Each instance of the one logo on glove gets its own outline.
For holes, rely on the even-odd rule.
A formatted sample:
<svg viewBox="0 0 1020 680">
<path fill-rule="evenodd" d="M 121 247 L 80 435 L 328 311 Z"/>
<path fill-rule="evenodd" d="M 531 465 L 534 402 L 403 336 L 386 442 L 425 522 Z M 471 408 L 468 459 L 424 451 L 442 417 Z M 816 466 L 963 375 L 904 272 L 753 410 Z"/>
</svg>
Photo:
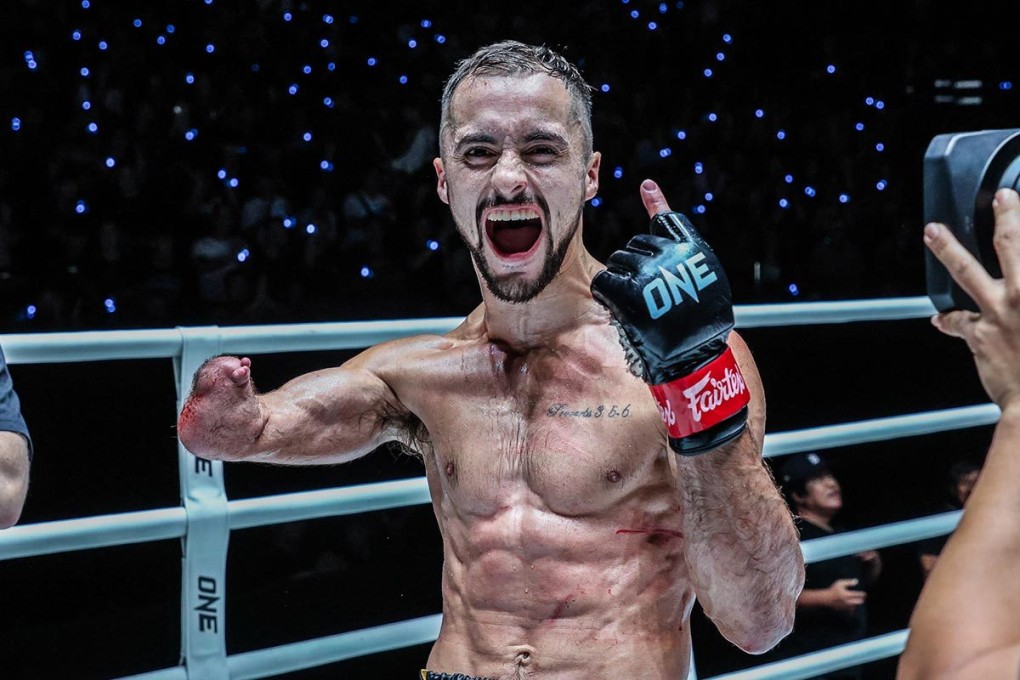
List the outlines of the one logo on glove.
<svg viewBox="0 0 1020 680">
<path fill-rule="evenodd" d="M 700 302 L 698 292 L 717 280 L 717 275 L 704 262 L 706 254 L 699 252 L 676 265 L 678 275 L 663 267 L 659 267 L 660 276 L 653 279 L 644 287 L 643 294 L 647 307 L 652 319 L 657 319 L 670 311 L 674 305 L 680 306 L 684 301 L 684 293 L 696 302 Z"/>
<path fill-rule="evenodd" d="M 750 393 L 729 348 L 709 364 L 690 375 L 662 385 L 651 385 L 650 388 L 657 401 L 660 413 L 670 436 L 679 438 L 705 430 L 735 414 L 750 402 Z M 686 408 L 678 409 L 674 405 L 685 404 Z"/>
</svg>

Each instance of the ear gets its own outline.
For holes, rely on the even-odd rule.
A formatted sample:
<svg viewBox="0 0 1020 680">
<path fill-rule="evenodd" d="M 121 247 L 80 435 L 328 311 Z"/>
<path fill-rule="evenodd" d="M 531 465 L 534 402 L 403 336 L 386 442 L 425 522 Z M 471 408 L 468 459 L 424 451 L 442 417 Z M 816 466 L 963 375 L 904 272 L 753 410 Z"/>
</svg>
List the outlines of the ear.
<svg viewBox="0 0 1020 680">
<path fill-rule="evenodd" d="M 585 201 L 589 200 L 593 198 L 597 195 L 599 186 L 599 173 L 601 158 L 600 152 L 594 152 L 587 171 L 585 179 Z"/>
<path fill-rule="evenodd" d="M 437 193 L 439 197 L 444 203 L 449 204 L 444 165 L 442 159 L 437 157 L 432 163 L 437 175 Z"/>
</svg>

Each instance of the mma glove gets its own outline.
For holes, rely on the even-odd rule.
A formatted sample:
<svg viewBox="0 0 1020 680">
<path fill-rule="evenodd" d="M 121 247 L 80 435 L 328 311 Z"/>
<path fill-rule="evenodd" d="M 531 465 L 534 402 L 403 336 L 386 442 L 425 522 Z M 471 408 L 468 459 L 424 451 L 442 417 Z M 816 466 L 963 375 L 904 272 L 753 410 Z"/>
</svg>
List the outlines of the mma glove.
<svg viewBox="0 0 1020 680">
<path fill-rule="evenodd" d="M 649 385 L 667 428 L 671 448 L 681 455 L 695 455 L 711 450 L 736 438 L 745 429 L 750 395 L 726 339 L 734 325 L 730 286 L 716 255 L 683 214 L 667 211 L 651 219 L 651 233 L 634 236 L 623 250 L 616 251 L 608 260 L 608 269 L 596 275 L 591 286 L 592 295 L 611 313 L 632 371 Z"/>
</svg>

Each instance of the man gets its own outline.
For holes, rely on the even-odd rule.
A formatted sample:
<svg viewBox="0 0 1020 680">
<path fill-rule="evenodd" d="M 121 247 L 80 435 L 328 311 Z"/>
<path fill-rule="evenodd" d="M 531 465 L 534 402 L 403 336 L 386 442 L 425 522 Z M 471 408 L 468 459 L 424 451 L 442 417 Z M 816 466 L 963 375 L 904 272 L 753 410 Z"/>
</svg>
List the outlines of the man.
<svg viewBox="0 0 1020 680">
<path fill-rule="evenodd" d="M 444 90 L 436 187 L 472 256 L 484 301 L 459 327 L 442 337 L 416 337 L 373 347 L 337 368 L 310 373 L 262 396 L 253 391 L 248 358 L 218 357 L 201 368 L 178 424 L 183 443 L 198 456 L 289 464 L 339 463 L 364 455 L 385 442 L 399 442 L 421 455 L 444 543 L 443 624 L 422 676 L 490 678 L 633 678 L 672 680 L 686 675 L 690 653 L 689 614 L 696 595 L 723 635 L 748 652 L 763 653 L 789 631 L 804 572 L 792 520 L 760 458 L 766 412 L 761 383 L 747 346 L 733 333 L 728 285 L 714 255 L 650 180 L 641 185 L 642 200 L 662 236 L 639 235 L 604 268 L 582 246 L 582 208 L 597 192 L 600 155 L 592 150 L 589 89 L 574 66 L 550 50 L 507 41 L 484 48 L 459 66 Z M 628 358 L 659 391 L 659 409 L 645 384 L 629 371 Z"/>
<path fill-rule="evenodd" d="M 881 570 L 881 560 L 876 550 L 831 559 L 807 565 L 805 586 L 797 601 L 797 618 L 793 632 L 776 650 L 784 657 L 795 656 L 857 640 L 863 637 L 867 627 L 866 594 L 864 589 L 877 578 Z M 785 461 L 781 469 L 781 480 L 796 515 L 802 541 L 834 535 L 840 529 L 833 520 L 843 507 L 841 487 L 826 463 L 817 453 L 794 454 Z M 853 668 L 826 675 L 825 678 L 861 678 L 860 669 Z"/>
<path fill-rule="evenodd" d="M 1012 189 L 999 189 L 992 200 L 995 222 L 994 247 L 1004 278 L 994 280 L 944 225 L 930 224 L 925 227 L 924 242 L 978 306 L 980 312 L 952 311 L 932 317 L 937 330 L 964 339 L 973 354 L 983 387 L 1002 411 L 981 475 L 967 503 L 967 509 L 923 589 L 910 623 L 911 634 L 900 662 L 898 677 L 904 680 L 943 678 L 961 680 L 1020 677 L 1020 576 L 1017 567 L 1020 556 L 1020 295 L 1020 198 Z"/>
<path fill-rule="evenodd" d="M 13 385 L 2 349 L 0 349 L 0 529 L 6 529 L 16 524 L 20 517 L 27 493 L 31 455 L 31 441 L 28 429 L 20 409 L 20 402 Z"/>
<path fill-rule="evenodd" d="M 951 511 L 963 509 L 976 483 L 980 473 L 980 467 L 968 461 L 958 461 L 950 467 L 948 475 L 948 500 L 945 505 L 945 511 Z M 929 538 L 919 542 L 917 550 L 923 577 L 926 582 L 937 562 L 938 557 L 948 540 L 948 535 Z"/>
</svg>

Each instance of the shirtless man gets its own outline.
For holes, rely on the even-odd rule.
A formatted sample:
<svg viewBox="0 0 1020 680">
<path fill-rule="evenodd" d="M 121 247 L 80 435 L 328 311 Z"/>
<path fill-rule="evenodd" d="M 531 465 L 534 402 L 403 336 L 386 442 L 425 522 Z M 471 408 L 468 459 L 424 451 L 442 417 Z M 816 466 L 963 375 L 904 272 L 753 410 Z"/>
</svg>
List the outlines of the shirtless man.
<svg viewBox="0 0 1020 680">
<path fill-rule="evenodd" d="M 335 464 L 363 456 L 385 442 L 399 442 L 421 455 L 444 544 L 443 623 L 422 677 L 535 678 L 574 680 L 623 677 L 662 680 L 686 677 L 691 641 L 687 619 L 696 596 L 723 635 L 745 651 L 761 654 L 789 632 L 803 577 L 802 559 L 791 517 L 760 459 L 766 407 L 760 380 L 747 346 L 733 333 L 728 285 L 714 255 L 675 212 L 656 227 L 674 238 L 639 236 L 610 260 L 610 274 L 597 262 L 582 244 L 582 206 L 597 193 L 600 155 L 592 151 L 589 90 L 574 66 L 550 50 L 509 42 L 486 47 L 460 65 L 444 92 L 437 188 L 472 255 L 484 302 L 457 328 L 443 337 L 415 337 L 375 346 L 338 367 L 306 374 L 265 395 L 253 391 L 248 358 L 218 357 L 203 365 L 178 423 L 182 442 L 199 457 L 284 464 Z M 719 380 L 702 393 L 727 402 L 714 413 L 703 399 L 699 423 L 683 416 L 684 376 L 691 376 L 695 389 L 706 387 L 695 369 L 711 361 L 719 366 Z M 646 180 L 640 194 L 651 217 L 669 209 L 657 185 Z M 645 383 L 629 371 L 628 353 L 649 383 L 669 380 L 658 408 Z"/>
</svg>

